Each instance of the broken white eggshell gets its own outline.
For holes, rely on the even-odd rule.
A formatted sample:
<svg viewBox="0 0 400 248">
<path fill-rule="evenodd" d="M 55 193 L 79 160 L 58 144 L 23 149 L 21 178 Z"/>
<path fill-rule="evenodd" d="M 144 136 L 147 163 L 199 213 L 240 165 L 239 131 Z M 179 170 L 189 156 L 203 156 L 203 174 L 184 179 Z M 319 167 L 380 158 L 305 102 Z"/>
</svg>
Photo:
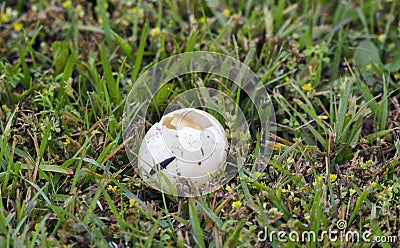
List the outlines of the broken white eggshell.
<svg viewBox="0 0 400 248">
<path fill-rule="evenodd" d="M 216 118 L 204 111 L 192 108 L 183 108 L 172 112 L 162 117 L 159 123 L 155 123 L 146 134 L 140 146 L 138 164 L 142 176 L 157 178 L 157 174 L 162 171 L 175 188 L 185 180 L 190 180 L 190 185 L 195 185 L 198 190 L 204 187 L 208 187 L 212 181 L 212 174 L 224 166 L 227 156 L 228 142 L 223 128 Z M 165 168 L 159 166 L 162 162 L 175 157 Z M 167 186 L 166 182 L 162 182 L 163 187 Z M 167 192 L 169 188 L 164 188 Z"/>
</svg>

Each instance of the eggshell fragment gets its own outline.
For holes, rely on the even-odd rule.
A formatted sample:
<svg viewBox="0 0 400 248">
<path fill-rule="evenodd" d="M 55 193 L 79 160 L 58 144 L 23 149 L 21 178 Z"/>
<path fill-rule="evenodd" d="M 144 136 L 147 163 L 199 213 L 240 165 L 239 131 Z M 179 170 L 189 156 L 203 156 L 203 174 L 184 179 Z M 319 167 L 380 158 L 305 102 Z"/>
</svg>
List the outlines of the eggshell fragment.
<svg viewBox="0 0 400 248">
<path fill-rule="evenodd" d="M 156 123 L 150 128 L 142 142 L 139 152 L 139 168 L 143 177 L 157 179 L 157 174 L 162 172 L 175 187 L 178 183 L 182 183 L 183 179 L 191 185 L 199 189 L 212 183 L 212 175 L 219 169 L 223 168 L 227 155 L 228 142 L 223 128 L 216 118 L 204 111 L 191 108 L 183 108 L 172 112 L 162 117 L 159 123 Z M 172 157 L 177 157 L 172 161 L 164 168 L 159 169 L 159 164 Z M 152 169 L 158 171 L 153 175 L 149 175 Z M 162 182 L 163 187 L 168 184 Z"/>
</svg>

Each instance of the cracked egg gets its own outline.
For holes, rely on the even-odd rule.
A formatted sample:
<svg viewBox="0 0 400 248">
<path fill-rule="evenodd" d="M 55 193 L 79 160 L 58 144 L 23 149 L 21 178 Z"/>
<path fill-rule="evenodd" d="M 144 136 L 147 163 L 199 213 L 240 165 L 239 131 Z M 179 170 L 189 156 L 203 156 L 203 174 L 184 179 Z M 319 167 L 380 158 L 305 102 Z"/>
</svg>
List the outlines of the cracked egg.
<svg viewBox="0 0 400 248">
<path fill-rule="evenodd" d="M 199 190 L 212 184 L 212 175 L 224 166 L 227 156 L 228 143 L 224 129 L 217 119 L 210 114 L 204 111 L 192 108 L 183 108 L 169 113 L 163 116 L 159 122 L 154 124 L 147 132 L 140 146 L 138 164 L 142 178 L 153 179 L 162 178 L 162 183 L 163 187 L 168 186 L 170 181 L 175 188 L 179 188 L 178 185 L 187 184 L 189 188 L 194 186 Z M 161 172 L 163 176 L 157 177 Z M 167 187 L 166 191 L 171 192 Z"/>
</svg>

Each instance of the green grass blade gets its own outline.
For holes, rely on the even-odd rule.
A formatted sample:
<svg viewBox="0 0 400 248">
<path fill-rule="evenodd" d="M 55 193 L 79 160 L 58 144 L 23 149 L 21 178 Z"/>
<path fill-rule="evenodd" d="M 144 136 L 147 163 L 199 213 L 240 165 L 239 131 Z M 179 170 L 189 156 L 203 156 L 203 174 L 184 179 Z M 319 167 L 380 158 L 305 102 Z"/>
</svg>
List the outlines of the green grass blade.
<svg viewBox="0 0 400 248">
<path fill-rule="evenodd" d="M 385 130 L 386 126 L 387 126 L 388 108 L 388 87 L 386 82 L 386 78 L 384 75 L 383 80 L 383 93 L 381 102 L 379 106 L 378 120 L 379 122 L 379 130 L 381 131 Z"/>
<path fill-rule="evenodd" d="M 196 201 L 192 198 L 190 198 L 189 201 L 189 211 L 190 221 L 192 232 L 193 233 L 195 242 L 198 247 L 205 248 L 204 236 L 203 233 L 197 213 L 198 213 L 196 209 L 194 201 Z"/>
<path fill-rule="evenodd" d="M 339 107 L 336 124 L 336 131 L 337 137 L 336 141 L 339 141 L 339 137 L 342 135 L 343 129 L 345 122 L 346 114 L 348 109 L 348 105 L 352 88 L 352 83 L 350 80 L 346 80 L 345 83 L 345 87 L 343 91 L 341 93 L 341 98 L 339 103 Z"/>
<path fill-rule="evenodd" d="M 359 210 L 364 203 L 366 198 L 371 191 L 370 189 L 367 189 L 363 191 L 357 201 L 353 211 L 347 223 L 348 227 L 349 226 L 351 225 Z"/>
<path fill-rule="evenodd" d="M 39 150 L 39 159 L 40 161 L 43 157 L 45 151 L 47 147 L 48 142 L 51 134 L 52 124 L 53 126 L 53 121 L 51 118 L 49 122 L 47 125 L 42 138 Z"/>
<path fill-rule="evenodd" d="M 134 69 L 131 78 L 132 80 L 136 80 L 139 73 L 140 67 L 142 62 L 144 51 L 145 46 L 147 37 L 148 36 L 149 22 L 147 19 L 143 28 L 140 39 L 139 47 L 137 52 L 135 61 L 134 65 Z"/>
<path fill-rule="evenodd" d="M 230 247 L 228 248 L 233 248 L 237 246 L 238 240 L 240 236 L 240 234 L 245 223 L 245 221 L 243 220 L 241 220 L 234 230 L 229 236 L 227 241 L 226 242 L 224 246 L 225 248 Z"/>
<path fill-rule="evenodd" d="M 129 59 L 129 60 L 134 61 L 133 50 L 132 46 L 120 36 L 115 32 L 112 32 L 113 36 L 115 40 L 121 48 L 124 53 Z"/>
<path fill-rule="evenodd" d="M 99 9 L 101 20 L 102 18 L 102 25 L 107 44 L 112 52 L 114 49 L 114 45 L 112 41 L 112 31 L 109 18 L 108 18 L 107 14 L 107 10 L 105 9 L 105 5 L 107 1 L 108 0 L 97 0 L 97 5 Z"/>
<path fill-rule="evenodd" d="M 108 86 L 108 90 L 111 96 L 115 101 L 116 103 L 120 102 L 122 98 L 119 90 L 119 86 L 115 80 L 112 74 L 112 69 L 110 64 L 109 64 L 105 45 L 103 41 L 101 49 L 102 64 L 103 70 L 103 75 L 106 81 L 106 85 Z"/>
<path fill-rule="evenodd" d="M 3 135 L 0 136 L 1 137 L 0 150 L 0 162 L 1 162 L 3 158 L 6 151 L 7 146 L 8 142 L 8 138 L 10 137 L 11 132 L 11 128 L 12 124 L 15 114 L 18 110 L 18 107 L 15 107 L 17 108 L 13 111 L 8 120 L 5 128 L 4 131 Z"/>
<path fill-rule="evenodd" d="M 198 200 L 197 203 L 199 207 L 207 216 L 211 218 L 211 219 L 216 225 L 219 229 L 221 229 L 223 224 L 222 220 L 201 200 Z"/>
</svg>

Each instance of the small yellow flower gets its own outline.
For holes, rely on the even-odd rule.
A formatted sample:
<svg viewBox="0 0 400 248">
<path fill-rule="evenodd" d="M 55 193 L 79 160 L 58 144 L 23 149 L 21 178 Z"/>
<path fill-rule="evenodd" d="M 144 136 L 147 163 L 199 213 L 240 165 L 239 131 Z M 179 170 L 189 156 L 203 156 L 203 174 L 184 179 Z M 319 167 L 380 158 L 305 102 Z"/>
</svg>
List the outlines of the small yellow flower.
<svg viewBox="0 0 400 248">
<path fill-rule="evenodd" d="M 278 150 L 282 147 L 283 148 L 285 148 L 285 145 L 280 143 L 275 143 L 274 146 L 273 150 L 274 148 L 274 150 Z"/>
<path fill-rule="evenodd" d="M 41 125 L 43 126 L 40 126 L 40 130 L 44 132 L 46 130 L 45 126 Z"/>
<path fill-rule="evenodd" d="M 69 138 L 66 138 L 64 142 L 62 143 L 65 145 L 69 145 L 71 142 Z"/>
<path fill-rule="evenodd" d="M 285 82 L 289 82 L 289 80 L 290 80 L 288 76 L 285 77 Z"/>
<path fill-rule="evenodd" d="M 241 201 L 239 199 L 238 201 L 234 201 L 232 204 L 232 207 L 235 209 L 237 209 L 241 207 L 242 205 Z"/>
<path fill-rule="evenodd" d="M 14 22 L 13 27 L 14 31 L 17 32 L 21 31 L 23 28 L 23 23 L 19 21 L 15 23 Z"/>
<path fill-rule="evenodd" d="M 199 23 L 204 23 L 208 20 L 204 17 L 201 17 L 199 20 Z"/>
<path fill-rule="evenodd" d="M 232 12 L 228 9 L 224 9 L 222 13 L 222 15 L 226 16 L 224 17 L 229 17 L 231 13 Z"/>
<path fill-rule="evenodd" d="M 232 188 L 227 184 L 225 188 L 227 190 L 225 191 L 231 192 L 232 190 Z"/>
<path fill-rule="evenodd" d="M 98 23 L 101 24 L 103 23 L 103 19 L 100 17 L 98 17 Z"/>
<path fill-rule="evenodd" d="M 106 0 L 103 4 L 105 10 L 106 9 L 107 10 L 109 6 L 108 2 Z"/>
<path fill-rule="evenodd" d="M 395 75 L 394 73 L 394 77 L 397 81 L 398 80 L 400 79 L 400 73 L 396 73 Z"/>
<path fill-rule="evenodd" d="M 132 198 L 132 199 L 129 200 L 129 207 L 131 208 L 135 206 L 136 200 Z"/>
<path fill-rule="evenodd" d="M 379 37 L 378 38 L 379 42 L 383 42 L 385 39 L 385 34 L 381 34 L 377 36 Z"/>
<path fill-rule="evenodd" d="M 280 190 L 284 193 L 286 193 L 291 191 L 291 189 L 290 185 L 286 185 L 288 186 L 288 189 L 283 188 Z"/>
<path fill-rule="evenodd" d="M 117 190 L 117 186 L 108 185 L 107 191 L 108 190 L 114 192 L 118 191 Z"/>
<path fill-rule="evenodd" d="M 81 4 L 78 4 L 76 7 L 76 12 L 79 17 L 83 17 L 85 14 L 83 7 Z"/>
<path fill-rule="evenodd" d="M 308 83 L 302 86 L 303 91 L 311 91 L 313 88 L 311 83 Z"/>
<path fill-rule="evenodd" d="M 316 184 L 322 180 L 322 176 L 318 176 L 314 182 L 312 184 L 315 188 Z"/>
<path fill-rule="evenodd" d="M 331 182 L 335 182 L 337 178 L 337 174 L 331 174 L 329 175 L 330 179 Z"/>
<path fill-rule="evenodd" d="M 6 14 L 0 13 L 0 22 L 3 23 L 9 22 L 9 18 Z"/>
<path fill-rule="evenodd" d="M 370 63 L 365 66 L 365 67 L 367 70 L 371 70 L 372 69 L 372 65 Z"/>
<path fill-rule="evenodd" d="M 72 4 L 73 3 L 69 0 L 65 1 L 62 3 L 62 5 L 65 9 L 66 8 L 70 7 Z"/>
<path fill-rule="evenodd" d="M 329 118 L 327 115 L 322 115 L 317 117 L 321 120 L 325 120 Z"/>
<path fill-rule="evenodd" d="M 157 28 L 152 28 L 150 32 L 151 36 L 156 37 L 158 37 L 159 36 L 161 32 L 160 33 L 160 28 L 156 27 Z"/>
<path fill-rule="evenodd" d="M 295 162 L 294 158 L 290 157 L 286 160 L 287 165 L 288 164 L 291 164 Z"/>
<path fill-rule="evenodd" d="M 350 195 L 352 195 L 357 191 L 355 189 L 349 189 Z"/>
<path fill-rule="evenodd" d="M 375 182 L 369 182 L 370 186 L 374 188 L 375 188 L 379 185 Z"/>
<path fill-rule="evenodd" d="M 34 227 L 35 230 L 37 230 L 39 226 L 39 223 L 36 223 Z"/>
<path fill-rule="evenodd" d="M 137 8 L 135 7 L 131 7 L 133 8 L 129 8 L 128 11 L 129 14 L 133 14 L 137 12 Z"/>
</svg>

